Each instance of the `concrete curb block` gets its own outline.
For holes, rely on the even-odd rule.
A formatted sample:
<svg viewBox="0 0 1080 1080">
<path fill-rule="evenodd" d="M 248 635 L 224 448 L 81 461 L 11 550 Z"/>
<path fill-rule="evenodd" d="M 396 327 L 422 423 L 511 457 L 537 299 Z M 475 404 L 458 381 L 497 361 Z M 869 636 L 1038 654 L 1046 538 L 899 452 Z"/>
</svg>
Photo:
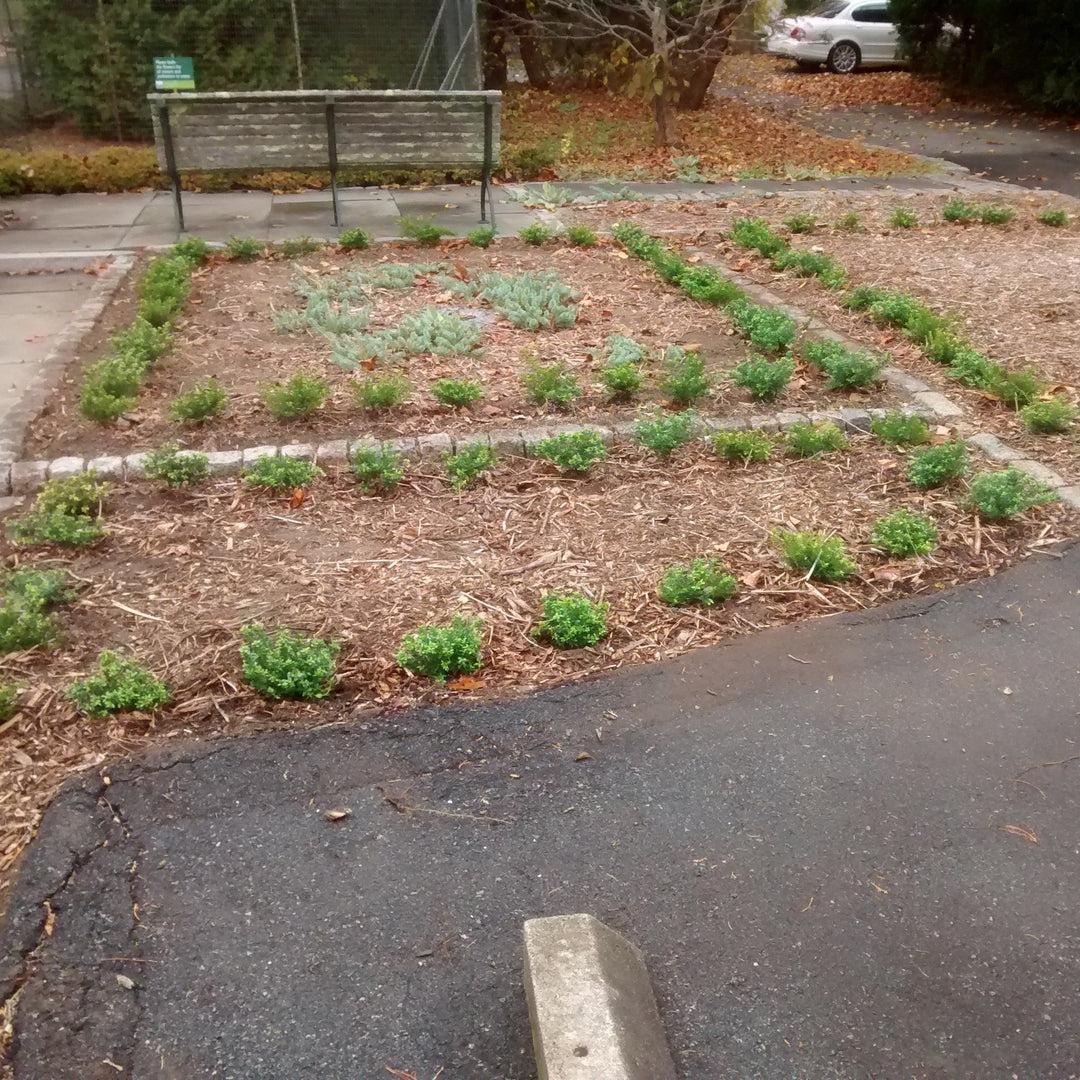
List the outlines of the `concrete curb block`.
<svg viewBox="0 0 1080 1080">
<path fill-rule="evenodd" d="M 539 1080 L 675 1080 L 676 1075 L 643 957 L 635 945 L 587 913 L 526 920 L 524 927 L 524 978 Z"/>
</svg>

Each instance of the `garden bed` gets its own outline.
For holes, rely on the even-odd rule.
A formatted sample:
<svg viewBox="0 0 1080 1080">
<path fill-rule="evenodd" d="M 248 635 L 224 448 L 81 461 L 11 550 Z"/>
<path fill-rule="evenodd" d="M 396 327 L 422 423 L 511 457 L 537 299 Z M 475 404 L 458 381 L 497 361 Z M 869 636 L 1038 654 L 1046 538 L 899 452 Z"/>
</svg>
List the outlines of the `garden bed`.
<svg viewBox="0 0 1080 1080">
<path fill-rule="evenodd" d="M 758 415 L 776 408 L 755 403 L 746 391 L 733 387 L 721 377 L 748 355 L 725 314 L 674 293 L 642 265 L 606 243 L 587 250 L 556 241 L 534 248 L 513 239 L 486 250 L 459 245 L 446 252 L 396 245 L 352 256 L 322 250 L 293 263 L 279 259 L 244 262 L 219 259 L 195 272 L 193 291 L 169 351 L 150 368 L 135 409 L 115 424 L 97 424 L 79 416 L 79 387 L 84 371 L 106 352 L 110 338 L 133 318 L 134 285 L 129 283 L 30 429 L 21 455 L 25 460 L 69 454 L 131 453 L 173 440 L 200 450 L 229 450 L 264 444 L 317 443 L 365 434 L 386 438 L 438 431 L 457 433 L 543 426 L 553 420 L 598 424 L 633 418 L 641 408 L 664 405 L 662 351 L 670 346 L 697 347 L 715 386 L 693 405 L 709 415 Z M 367 335 L 392 327 L 428 308 L 462 316 L 480 332 L 479 347 L 462 354 L 367 361 L 355 372 L 334 365 L 330 341 L 319 333 L 275 333 L 274 313 L 300 312 L 305 304 L 294 288 L 300 279 L 318 282 L 360 271 L 375 283 L 389 264 L 421 268 L 405 273 L 405 288 L 364 285 L 371 307 Z M 573 292 L 578 311 L 574 325 L 563 329 L 520 330 L 483 300 L 461 294 L 493 269 L 508 274 L 554 272 Z M 617 402 L 599 383 L 609 335 L 627 335 L 654 353 L 641 369 L 649 378 L 633 401 Z M 823 380 L 802 369 L 790 383 L 778 407 L 803 411 L 826 410 L 852 405 L 890 407 L 901 402 L 885 385 L 854 393 L 825 392 Z M 331 396 L 310 418 L 274 420 L 261 399 L 261 388 L 298 373 L 327 379 Z M 546 410 L 527 401 L 521 381 L 533 358 L 545 364 L 560 362 L 580 382 L 584 393 L 562 408 Z M 177 424 L 167 414 L 174 398 L 213 375 L 229 395 L 223 414 L 201 424 Z M 391 409 L 360 409 L 353 398 L 355 382 L 400 372 L 413 384 L 407 404 Z M 486 396 L 474 405 L 458 409 L 444 407 L 432 396 L 431 383 L 444 378 L 479 380 Z"/>
<path fill-rule="evenodd" d="M 1001 525 L 978 520 L 965 506 L 963 482 L 920 493 L 904 480 L 906 453 L 863 435 L 846 451 L 806 460 L 775 451 L 772 461 L 745 466 L 724 462 L 699 442 L 664 460 L 624 446 L 582 478 L 566 478 L 536 459 L 504 459 L 486 481 L 457 495 L 436 463 L 413 465 L 397 492 L 387 497 L 363 496 L 349 476 L 333 472 L 313 484 L 300 505 L 225 480 L 174 493 L 147 482 L 126 485 L 110 495 L 106 538 L 75 554 L 48 547 L 29 551 L 0 542 L 5 564 L 67 569 L 80 593 L 58 611 L 62 642 L 56 650 L 10 654 L 3 659 L 4 678 L 21 686 L 18 715 L 5 732 L 0 870 L 6 869 L 32 834 L 39 812 L 67 773 L 169 739 L 248 733 L 271 726 L 324 724 L 427 701 L 504 696 L 634 663 L 653 661 L 790 621 L 861 608 L 989 575 L 1068 534 L 1073 522 L 1067 509 L 1049 504 Z M 239 628 L 250 621 L 299 629 L 341 641 L 336 692 L 320 704 L 268 703 L 243 682 L 239 656 Z M 175 700 L 153 718 L 136 714 L 91 721 L 77 713 L 65 690 L 89 671 L 103 647 L 137 656 L 166 680 Z M 459 613 L 483 617 L 483 669 L 446 687 L 404 672 L 394 661 L 403 633 Z M 591 648 L 561 651 L 532 639 L 542 594 L 551 589 L 579 590 L 610 604 L 609 636 Z M 833 583 L 812 580 L 783 564 L 771 531 L 778 528 L 824 529 L 843 539 L 858 568 L 852 577 Z M 657 599 L 657 585 L 665 567 L 696 557 L 720 559 L 740 581 L 737 598 L 713 607 L 671 607 Z M 901 506 L 932 515 L 940 533 L 938 548 L 927 558 L 901 559 L 880 554 L 868 540 L 875 519 Z"/>
</svg>

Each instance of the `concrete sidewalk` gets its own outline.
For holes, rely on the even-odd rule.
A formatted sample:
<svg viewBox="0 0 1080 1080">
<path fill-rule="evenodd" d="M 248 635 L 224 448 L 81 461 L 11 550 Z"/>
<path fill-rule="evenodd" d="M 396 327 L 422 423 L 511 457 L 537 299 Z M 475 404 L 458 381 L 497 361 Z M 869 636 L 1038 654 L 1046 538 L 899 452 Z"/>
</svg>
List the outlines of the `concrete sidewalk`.
<svg viewBox="0 0 1080 1080">
<path fill-rule="evenodd" d="M 430 1080 L 524 1080 L 534 1075 L 522 983 L 521 922 L 535 916 L 588 911 L 641 945 L 680 1074 L 685 1080 L 1067 1078 L 1080 1076 L 1080 952 L 1077 948 L 1080 829 L 1077 632 L 1080 627 L 1080 548 L 1039 554 L 993 581 L 860 614 L 822 619 L 506 703 L 384 716 L 324 730 L 181 747 L 76 779 L 54 802 L 26 859 L 3 932 L 0 997 L 25 980 L 15 1017 L 14 1068 L 17 1080 L 376 1078 L 392 1068 Z"/>
</svg>

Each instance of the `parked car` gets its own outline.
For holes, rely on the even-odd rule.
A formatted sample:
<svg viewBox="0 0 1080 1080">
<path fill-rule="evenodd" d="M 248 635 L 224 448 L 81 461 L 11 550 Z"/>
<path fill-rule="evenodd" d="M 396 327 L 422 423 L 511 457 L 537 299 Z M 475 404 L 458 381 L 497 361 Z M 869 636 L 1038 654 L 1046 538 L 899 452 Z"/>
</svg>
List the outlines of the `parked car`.
<svg viewBox="0 0 1080 1080">
<path fill-rule="evenodd" d="M 812 70 L 824 64 L 835 74 L 849 74 L 865 67 L 896 65 L 904 61 L 898 54 L 899 35 L 897 27 L 892 23 L 887 0 L 828 0 L 809 15 L 777 20 L 770 27 L 766 42 L 766 53 L 794 60 L 801 69 Z"/>
</svg>

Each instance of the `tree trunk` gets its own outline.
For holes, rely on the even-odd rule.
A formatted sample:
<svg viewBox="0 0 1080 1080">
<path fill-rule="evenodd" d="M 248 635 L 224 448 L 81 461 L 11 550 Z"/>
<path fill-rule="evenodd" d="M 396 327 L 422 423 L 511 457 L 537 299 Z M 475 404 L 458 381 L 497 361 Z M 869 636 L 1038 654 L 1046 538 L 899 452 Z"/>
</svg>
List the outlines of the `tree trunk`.
<svg viewBox="0 0 1080 1080">
<path fill-rule="evenodd" d="M 484 89 L 501 91 L 505 89 L 508 77 L 506 49 L 506 30 L 504 13 L 493 5 L 485 3 L 481 8 L 480 16 L 482 20 L 483 32 L 482 42 L 483 82 Z"/>
<path fill-rule="evenodd" d="M 680 109 L 696 110 L 703 107 L 717 67 L 722 57 L 722 52 L 718 51 L 715 55 L 705 56 L 696 59 L 683 74 L 677 104 Z"/>
<path fill-rule="evenodd" d="M 522 59 L 530 85 L 537 89 L 548 89 L 551 82 L 545 58 L 538 42 L 531 29 L 518 29 L 518 40 Z"/>
<path fill-rule="evenodd" d="M 659 148 L 669 148 L 676 145 L 676 136 L 674 116 L 671 104 L 666 95 L 662 94 L 656 96 L 653 101 L 654 129 L 654 145 Z"/>
</svg>

